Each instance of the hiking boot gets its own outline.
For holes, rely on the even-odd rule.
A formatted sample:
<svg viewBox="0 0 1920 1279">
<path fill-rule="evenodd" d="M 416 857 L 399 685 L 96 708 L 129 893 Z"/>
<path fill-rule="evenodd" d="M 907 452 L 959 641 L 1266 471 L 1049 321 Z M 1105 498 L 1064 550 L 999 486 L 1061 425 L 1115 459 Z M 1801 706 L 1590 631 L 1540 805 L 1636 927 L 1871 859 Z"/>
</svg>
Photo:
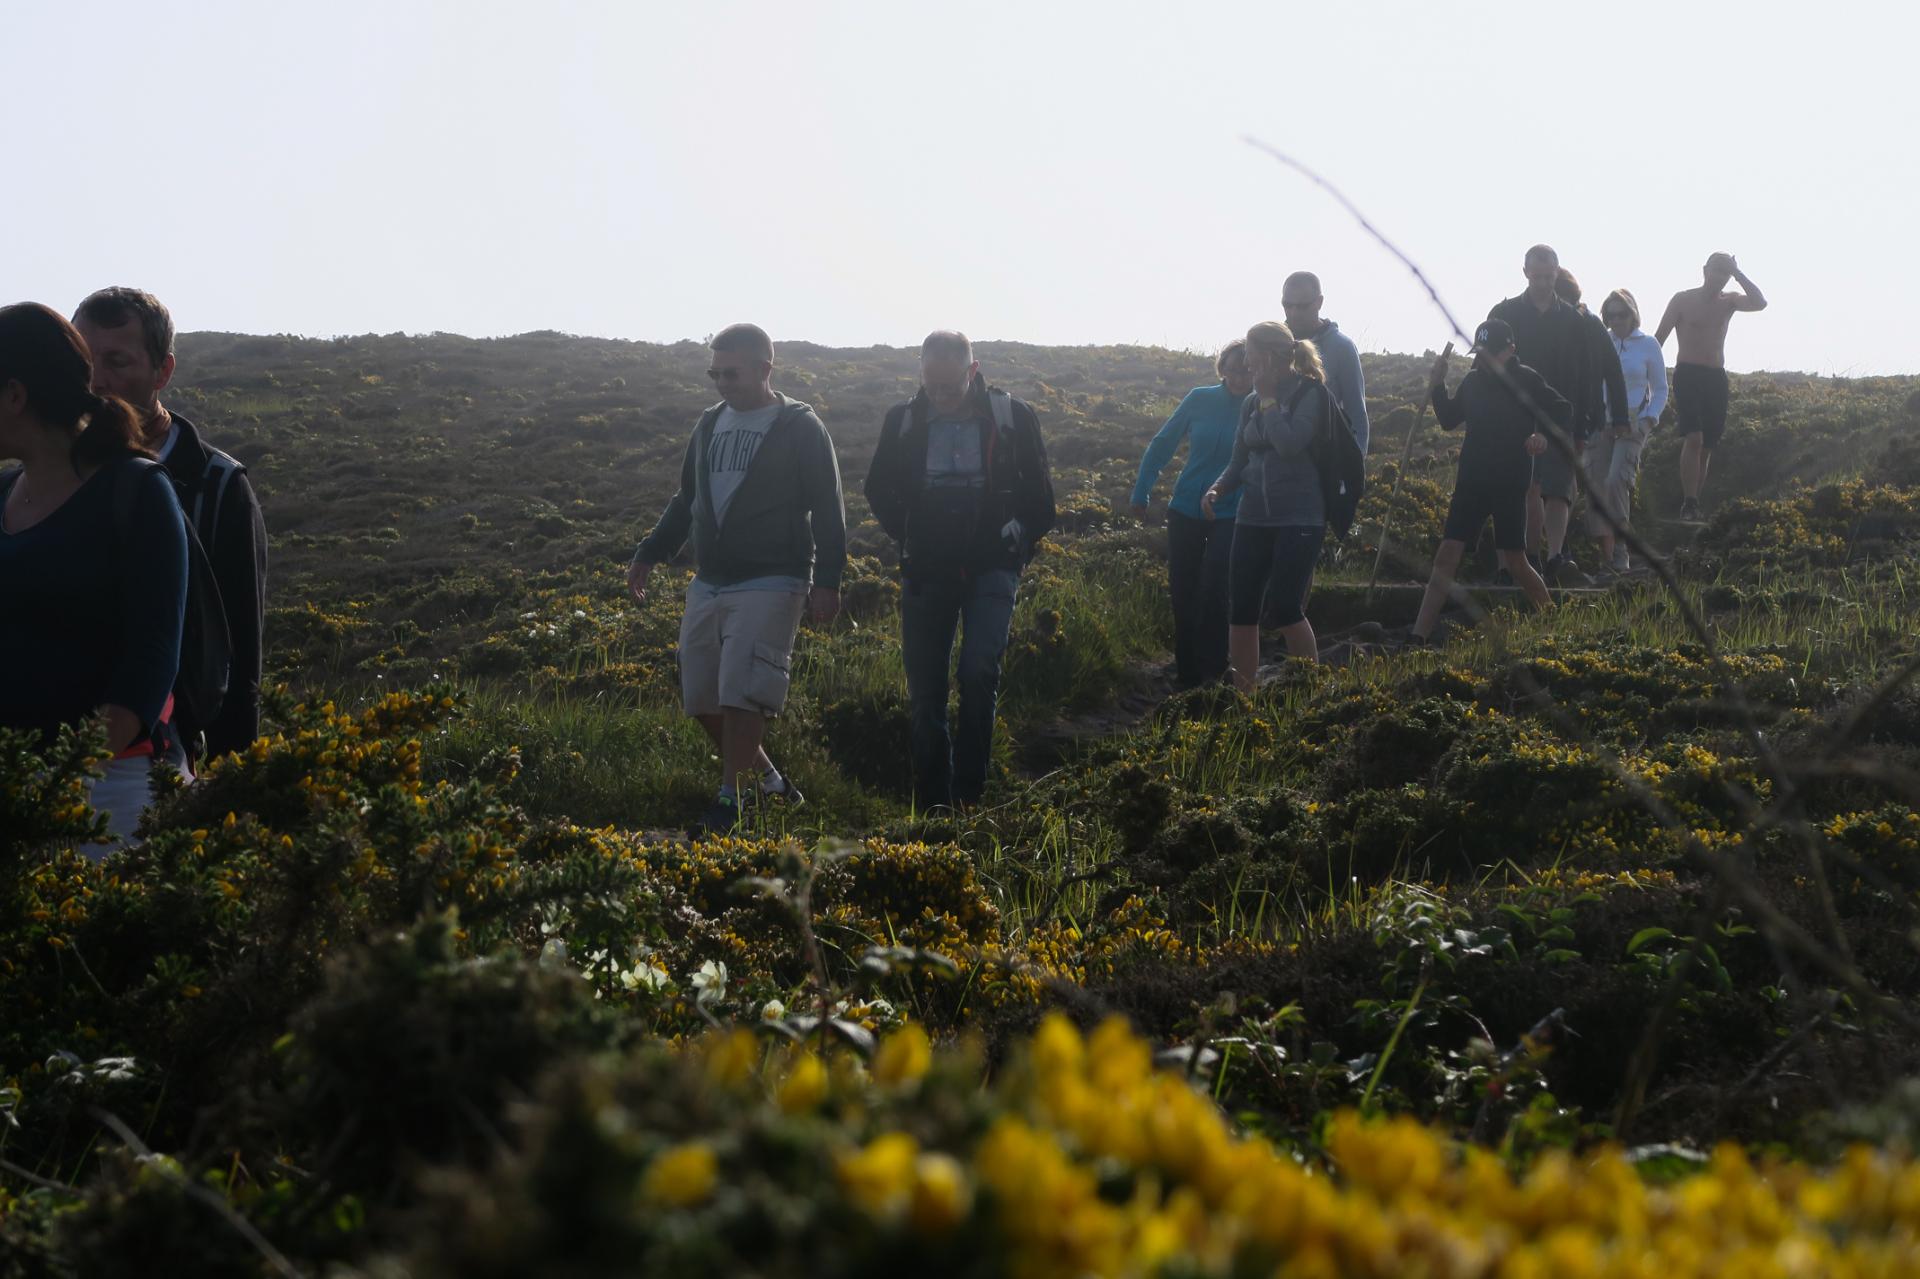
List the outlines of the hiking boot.
<svg viewBox="0 0 1920 1279">
<path fill-rule="evenodd" d="M 1616 543 L 1611 558 L 1611 569 L 1618 574 L 1624 574 L 1631 571 L 1630 557 L 1627 547 L 1623 544 Z"/>
<path fill-rule="evenodd" d="M 734 833 L 745 824 L 745 815 L 734 797 L 720 796 L 689 828 L 689 838 L 698 838 L 705 836 L 724 836 Z"/>
<path fill-rule="evenodd" d="M 1577 563 L 1567 554 L 1563 553 L 1549 559 L 1541 576 L 1550 584 L 1558 586 L 1569 582 L 1578 576 L 1579 571 Z"/>
<path fill-rule="evenodd" d="M 1701 514 L 1697 499 L 1689 497 L 1683 499 L 1678 518 L 1681 522 L 1701 522 Z"/>
</svg>

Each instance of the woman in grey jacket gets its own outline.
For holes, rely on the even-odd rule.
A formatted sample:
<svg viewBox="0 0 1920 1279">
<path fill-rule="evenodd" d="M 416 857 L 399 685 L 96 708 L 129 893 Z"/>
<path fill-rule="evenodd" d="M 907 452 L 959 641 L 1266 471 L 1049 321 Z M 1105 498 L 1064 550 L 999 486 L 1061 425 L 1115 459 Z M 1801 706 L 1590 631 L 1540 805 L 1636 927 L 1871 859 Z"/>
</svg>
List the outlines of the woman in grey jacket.
<svg viewBox="0 0 1920 1279">
<path fill-rule="evenodd" d="M 1317 641 L 1304 609 L 1324 536 L 1325 512 L 1318 472 L 1308 451 L 1331 411 L 1322 365 L 1313 343 L 1296 340 L 1286 325 L 1270 321 L 1255 325 L 1247 334 L 1247 350 L 1256 388 L 1243 404 L 1231 462 L 1202 498 L 1202 514 L 1211 519 L 1217 499 L 1244 489 L 1237 515 L 1229 573 L 1229 649 L 1236 687 L 1252 692 L 1259 663 L 1259 625 L 1268 587 L 1274 592 L 1281 631 L 1289 656 L 1317 661 Z"/>
</svg>

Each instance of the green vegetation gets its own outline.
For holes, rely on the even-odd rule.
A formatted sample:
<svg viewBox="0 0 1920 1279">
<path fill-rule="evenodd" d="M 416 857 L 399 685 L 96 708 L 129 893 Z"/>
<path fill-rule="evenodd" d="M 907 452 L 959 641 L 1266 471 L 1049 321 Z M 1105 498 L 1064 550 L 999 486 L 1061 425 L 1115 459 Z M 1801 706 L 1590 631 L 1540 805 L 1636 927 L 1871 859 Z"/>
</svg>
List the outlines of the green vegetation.
<svg viewBox="0 0 1920 1279">
<path fill-rule="evenodd" d="M 156 1273 L 603 1274 L 708 1270 L 768 1273 L 1646 1273 L 1727 1273 L 1792 1254 L 1801 1273 L 1899 1273 L 1920 1237 L 1914 1162 L 1920 848 L 1919 630 L 1920 392 L 1913 381 L 1740 377 L 1710 524 L 1696 536 L 1665 523 L 1678 441 L 1655 436 L 1636 519 L 1672 556 L 1678 591 L 1636 575 L 1532 617 L 1502 607 L 1437 650 L 1389 651 L 1355 630 L 1338 666 L 1278 666 L 1251 700 L 1219 689 L 1166 696 L 1163 534 L 1120 515 L 1146 436 L 1210 365 L 1195 354 L 982 345 L 987 370 L 1041 410 L 1064 520 L 1022 583 L 988 802 L 960 819 L 911 810 L 891 552 L 856 496 L 884 406 L 911 389 L 912 353 L 783 347 L 781 387 L 819 406 L 840 447 L 853 527 L 847 620 L 801 633 L 793 699 L 769 747 L 810 798 L 749 838 L 687 844 L 676 836 L 714 782 L 708 743 L 676 711 L 677 592 L 627 597 L 623 564 L 665 498 L 703 391 L 704 350 L 566 339 L 191 337 L 177 404 L 253 465 L 273 531 L 270 737 L 158 805 L 144 847 L 97 865 L 66 849 L 92 832 L 76 781 L 90 756 L 84 735 L 47 756 L 0 737 L 0 1278 L 99 1273 L 136 1254 Z M 1370 357 L 1376 478 L 1355 539 L 1328 552 L 1316 616 L 1403 624 L 1413 601 L 1365 590 L 1426 361 Z M 1425 575 L 1457 447 L 1427 417 L 1413 436 L 1382 582 Z"/>
</svg>

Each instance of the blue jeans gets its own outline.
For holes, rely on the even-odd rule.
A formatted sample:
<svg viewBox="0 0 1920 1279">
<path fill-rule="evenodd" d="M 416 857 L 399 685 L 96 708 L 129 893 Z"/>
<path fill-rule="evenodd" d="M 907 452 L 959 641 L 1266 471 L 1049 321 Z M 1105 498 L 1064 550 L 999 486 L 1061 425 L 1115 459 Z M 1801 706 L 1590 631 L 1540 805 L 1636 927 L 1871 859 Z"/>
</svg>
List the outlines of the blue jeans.
<svg viewBox="0 0 1920 1279">
<path fill-rule="evenodd" d="M 990 755 L 1002 658 L 1008 641 L 1019 576 L 1013 570 L 995 570 L 959 580 L 904 581 L 902 591 L 901 640 L 910 703 L 915 801 L 920 808 L 978 802 L 984 790 Z M 951 737 L 948 728 L 949 667 L 956 628 L 960 629 L 958 725 Z"/>
</svg>

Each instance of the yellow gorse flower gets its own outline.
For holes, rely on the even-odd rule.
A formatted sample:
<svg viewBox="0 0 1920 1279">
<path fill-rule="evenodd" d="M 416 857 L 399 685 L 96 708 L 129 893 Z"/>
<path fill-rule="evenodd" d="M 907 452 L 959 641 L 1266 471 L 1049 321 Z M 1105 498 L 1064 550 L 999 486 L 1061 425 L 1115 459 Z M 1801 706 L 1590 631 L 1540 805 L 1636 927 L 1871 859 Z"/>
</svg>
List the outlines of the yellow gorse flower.
<svg viewBox="0 0 1920 1279">
<path fill-rule="evenodd" d="M 642 1195 L 651 1201 L 671 1207 L 686 1208 L 705 1202 L 711 1195 L 717 1183 L 717 1158 L 712 1148 L 703 1142 L 695 1141 L 672 1147 L 662 1152 L 647 1168 L 642 1181 Z"/>
</svg>

